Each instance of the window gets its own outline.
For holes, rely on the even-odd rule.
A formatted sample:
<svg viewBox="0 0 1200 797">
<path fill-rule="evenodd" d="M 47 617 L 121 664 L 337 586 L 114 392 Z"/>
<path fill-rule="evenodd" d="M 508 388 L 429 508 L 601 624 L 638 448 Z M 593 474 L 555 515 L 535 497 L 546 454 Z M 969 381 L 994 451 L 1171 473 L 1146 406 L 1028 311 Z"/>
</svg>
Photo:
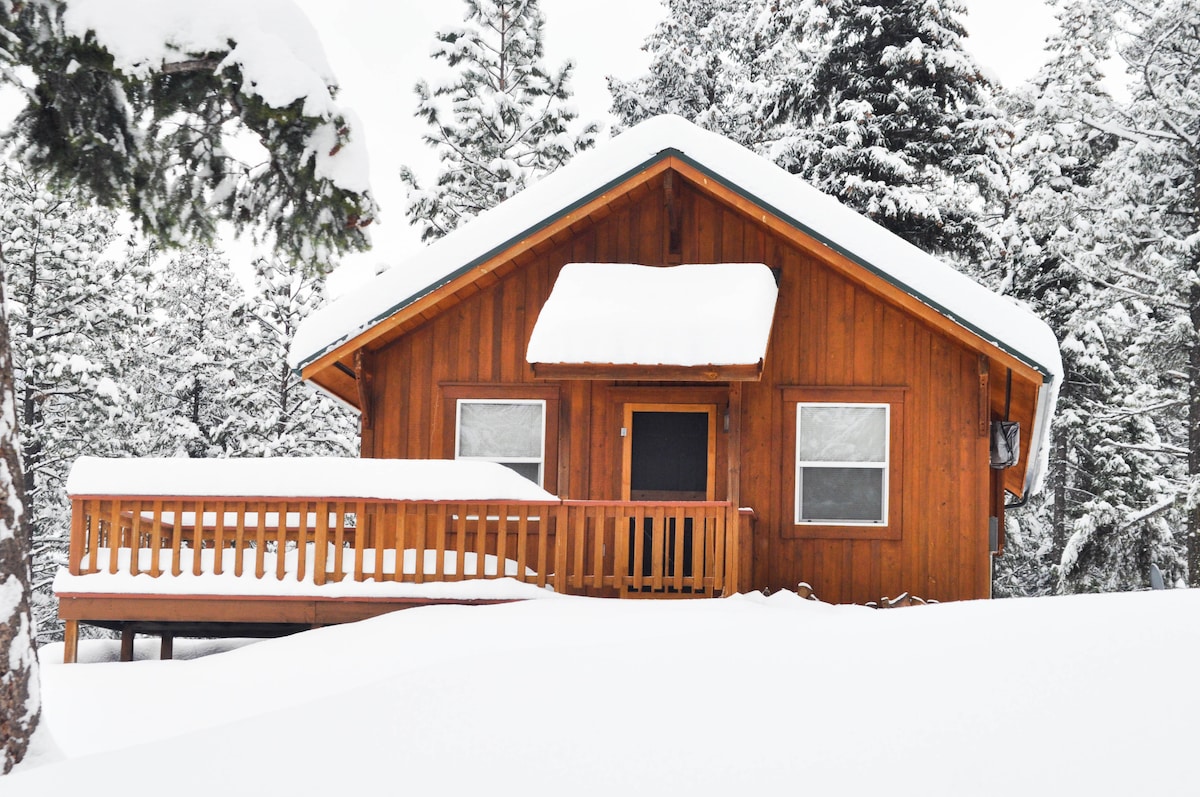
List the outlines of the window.
<svg viewBox="0 0 1200 797">
<path fill-rule="evenodd" d="M 801 524 L 848 525 L 886 525 L 888 521 L 890 408 L 887 404 L 800 403 L 796 405 L 795 523 Z"/>
<path fill-rule="evenodd" d="M 780 387 L 780 440 L 777 449 L 782 480 L 778 509 L 780 517 L 792 520 L 781 525 L 780 534 L 785 539 L 895 540 L 902 539 L 905 479 L 905 409 L 907 386 L 811 386 L 787 385 Z"/>
<path fill-rule="evenodd" d="M 457 404 L 455 458 L 498 462 L 540 485 L 544 482 L 546 407 L 546 400 L 478 399 L 458 399 Z"/>
</svg>

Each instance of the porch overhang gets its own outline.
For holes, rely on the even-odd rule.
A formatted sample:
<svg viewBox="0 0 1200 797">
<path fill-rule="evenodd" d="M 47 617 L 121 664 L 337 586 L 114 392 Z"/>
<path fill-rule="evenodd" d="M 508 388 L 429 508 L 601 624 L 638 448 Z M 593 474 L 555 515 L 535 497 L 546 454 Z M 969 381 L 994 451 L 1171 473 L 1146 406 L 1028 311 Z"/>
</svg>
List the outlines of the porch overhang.
<svg viewBox="0 0 1200 797">
<path fill-rule="evenodd" d="M 711 382 L 720 381 L 758 381 L 761 377 L 778 294 L 774 275 L 766 265 L 754 263 L 697 264 L 663 267 L 622 264 L 575 263 L 563 267 L 533 329 L 525 357 L 537 378 Z"/>
</svg>

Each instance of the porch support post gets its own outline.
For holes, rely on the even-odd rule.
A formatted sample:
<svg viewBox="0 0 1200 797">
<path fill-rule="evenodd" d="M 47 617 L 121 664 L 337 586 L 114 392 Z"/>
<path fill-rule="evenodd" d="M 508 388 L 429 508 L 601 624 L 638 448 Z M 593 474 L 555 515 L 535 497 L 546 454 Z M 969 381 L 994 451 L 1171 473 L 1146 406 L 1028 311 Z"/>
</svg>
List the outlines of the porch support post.
<svg viewBox="0 0 1200 797">
<path fill-rule="evenodd" d="M 171 660 L 173 657 L 173 635 L 169 634 L 162 634 L 160 648 L 160 660 Z"/>
<path fill-rule="evenodd" d="M 727 541 L 735 543 L 726 545 L 726 571 L 723 595 L 731 595 L 743 589 L 747 586 L 739 583 L 737 576 L 742 570 L 740 558 L 744 546 L 740 544 L 740 522 L 739 513 L 740 501 L 741 453 L 742 382 L 735 381 L 730 383 L 728 407 L 729 428 L 726 453 L 728 477 L 726 493 L 729 507 L 725 525 Z"/>
</svg>

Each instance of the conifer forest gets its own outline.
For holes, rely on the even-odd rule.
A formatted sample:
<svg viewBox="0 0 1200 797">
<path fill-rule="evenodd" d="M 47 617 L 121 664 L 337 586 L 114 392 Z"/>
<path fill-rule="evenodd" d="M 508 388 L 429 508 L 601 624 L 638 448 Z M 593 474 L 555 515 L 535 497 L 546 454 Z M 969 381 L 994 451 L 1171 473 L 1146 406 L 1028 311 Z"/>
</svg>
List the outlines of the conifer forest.
<svg viewBox="0 0 1200 797">
<path fill-rule="evenodd" d="M 993 592 L 999 597 L 1145 589 L 1160 575 L 1167 586 L 1200 586 L 1200 5 L 1194 0 L 1050 0 L 1059 22 L 1033 80 L 1001 87 L 963 46 L 969 34 L 960 0 L 663 0 L 666 16 L 643 43 L 651 65 L 643 75 L 611 74 L 609 121 L 572 104 L 572 63 L 551 63 L 544 54 L 545 16 L 536 0 L 462 0 L 463 22 L 429 42 L 439 76 L 396 87 L 390 100 L 412 107 L 439 162 L 436 174 L 404 166 L 407 207 L 391 209 L 390 224 L 412 224 L 423 242 L 438 239 L 615 132 L 657 114 L 677 114 L 742 144 L 1047 320 L 1060 342 L 1065 369 L 1043 489 L 1007 515 L 1007 550 L 995 560 Z M 0 333 L 0 491 L 0 653 L 18 650 L 21 632 L 45 641 L 61 637 L 51 583 L 65 557 L 70 521 L 64 481 L 72 462 L 81 455 L 214 457 L 357 454 L 357 418 L 338 402 L 302 384 L 285 359 L 297 323 L 325 299 L 325 278 L 342 253 L 364 249 L 376 206 L 364 183 L 349 179 L 336 163 L 354 121 L 342 115 L 330 85 L 275 106 L 248 73 L 254 64 L 218 49 L 179 53 L 133 69 L 97 35 L 80 35 L 64 0 L 0 0 L 0 82 L 23 93 L 22 108 L 0 136 L 0 256 L 4 310 Z M 233 263 L 221 244 L 232 230 L 258 241 L 254 262 Z M 0 695 L 0 721 L 23 693 L 8 675 Z M 256 160 L 235 157 L 237 135 L 257 141 Z M 6 577 L 21 585 L 22 600 L 6 601 Z"/>
</svg>

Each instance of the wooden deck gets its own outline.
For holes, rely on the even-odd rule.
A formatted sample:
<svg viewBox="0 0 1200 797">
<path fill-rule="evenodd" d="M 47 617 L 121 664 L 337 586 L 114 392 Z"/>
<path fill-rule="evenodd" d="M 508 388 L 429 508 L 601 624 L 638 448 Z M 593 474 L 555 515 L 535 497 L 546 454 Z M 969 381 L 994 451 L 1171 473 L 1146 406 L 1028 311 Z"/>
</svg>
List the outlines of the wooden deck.
<svg viewBox="0 0 1200 797">
<path fill-rule="evenodd" d="M 617 501 L 491 502 L 132 496 L 74 496 L 68 569 L 71 589 L 60 592 L 60 617 L 66 621 L 66 661 L 76 658 L 79 623 L 122 629 L 130 645 L 133 631 L 174 635 L 274 635 L 292 630 L 363 619 L 397 609 L 434 603 L 490 603 L 523 598 L 519 591 L 487 591 L 487 583 L 552 589 L 556 593 L 616 597 L 710 597 L 732 594 L 748 582 L 750 532 L 754 514 L 725 502 L 627 502 Z"/>
</svg>

